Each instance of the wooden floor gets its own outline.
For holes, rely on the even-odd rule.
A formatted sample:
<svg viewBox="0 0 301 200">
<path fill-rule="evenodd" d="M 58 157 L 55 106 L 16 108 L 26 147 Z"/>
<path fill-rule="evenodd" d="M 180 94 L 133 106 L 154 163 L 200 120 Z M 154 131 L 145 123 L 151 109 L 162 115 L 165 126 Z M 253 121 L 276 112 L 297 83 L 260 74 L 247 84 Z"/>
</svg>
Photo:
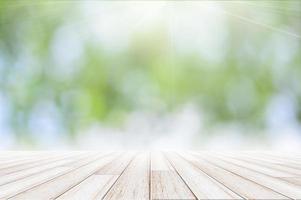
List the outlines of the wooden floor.
<svg viewBox="0 0 301 200">
<path fill-rule="evenodd" d="M 221 153 L 195 152 L 0 152 L 0 199 L 23 199 L 33 200 L 56 199 L 68 199 L 72 200 L 77 199 L 87 200 L 92 199 L 124 199 L 128 200 L 161 199 L 301 199 L 301 155 L 283 154 L 277 154 L 265 152 Z"/>
</svg>

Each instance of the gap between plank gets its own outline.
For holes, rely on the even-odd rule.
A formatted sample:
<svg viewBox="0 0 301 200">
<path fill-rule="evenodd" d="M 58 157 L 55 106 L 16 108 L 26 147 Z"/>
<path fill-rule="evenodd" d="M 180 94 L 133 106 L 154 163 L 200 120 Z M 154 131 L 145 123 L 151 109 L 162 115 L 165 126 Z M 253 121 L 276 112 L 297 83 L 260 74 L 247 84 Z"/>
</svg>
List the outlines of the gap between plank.
<svg viewBox="0 0 301 200">
<path fill-rule="evenodd" d="M 249 179 L 234 172 L 227 169 L 212 162 L 206 159 L 202 158 L 203 159 L 205 160 L 211 164 L 219 168 L 223 168 L 222 169 L 227 171 L 233 174 L 249 181 L 261 186 L 279 194 L 288 198 L 289 199 L 294 199 L 277 191 L 273 189 L 261 184 Z M 213 177 L 212 177 L 205 172 L 201 169 L 189 161 L 187 160 L 189 162 L 196 167 L 205 173 L 212 178 L 218 181 L 219 182 L 218 180 Z M 194 157 L 198 157 L 198 156 L 194 154 L 190 154 Z M 222 184 L 226 187 L 229 188 L 226 185 L 220 182 Z M 245 199 L 244 197 L 241 198 Z M 240 194 L 239 196 L 241 196 Z"/>
<path fill-rule="evenodd" d="M 113 183 L 106 192 L 101 199 L 104 199 L 109 192 L 113 187 L 115 184 L 119 179 L 124 172 L 132 162 L 137 155 L 137 152 L 132 158 L 130 161 L 122 171 Z M 94 196 L 97 197 L 97 195 L 100 193 L 98 193 Z"/>
<path fill-rule="evenodd" d="M 106 157 L 114 153 L 108 153 L 108 154 L 97 156 L 98 157 L 94 159 L 85 164 L 70 170 L 70 171 L 65 172 L 67 173 L 60 174 L 57 176 L 50 179 L 46 181 L 33 186 L 33 187 L 27 189 L 23 191 L 13 195 L 7 198 L 8 199 L 12 199 L 10 198 L 16 197 L 16 196 L 28 191 L 41 185 L 51 181 L 55 179 L 65 175 L 66 174 L 70 173 L 84 166 L 88 165 L 93 162 L 99 159 L 99 158 Z"/>
<path fill-rule="evenodd" d="M 152 175 L 152 167 L 151 169 L 152 165 L 151 152 L 149 152 L 149 200 L 152 200 L 152 189 L 151 191 L 152 186 L 151 182 L 153 181 L 151 181 Z"/>
<path fill-rule="evenodd" d="M 163 155 L 165 158 L 170 164 L 175 171 L 181 179 L 183 182 L 187 187 L 192 194 L 195 198 L 195 200 L 198 200 L 197 196 L 196 196 L 187 183 L 182 177 L 179 173 L 177 169 L 175 168 L 173 163 L 168 159 L 165 153 L 163 153 Z"/>
<path fill-rule="evenodd" d="M 221 182 L 217 179 L 211 176 L 207 173 L 201 169 L 192 162 L 191 162 L 188 160 L 183 156 L 177 153 L 176 153 L 177 155 L 187 162 L 190 163 L 190 164 L 198 169 L 208 176 L 210 178 L 216 181 L 231 191 L 236 194 L 243 199 L 247 199 L 245 198 L 236 192 L 234 191 L 230 188 Z M 236 199 L 239 200 L 241 199 Z"/>
<path fill-rule="evenodd" d="M 78 182 L 78 183 L 71 187 L 67 189 L 67 190 L 55 197 L 53 198 L 56 199 L 58 198 L 73 188 L 77 186 L 87 179 L 93 175 L 95 174 L 93 173 L 91 174 L 82 180 Z M 122 156 L 122 154 L 118 154 L 120 155 L 117 155 L 115 159 L 114 159 L 110 162 L 108 164 L 112 163 L 114 161 L 120 157 Z M 107 165 L 107 164 L 103 166 L 102 166 L 98 169 L 97 170 L 97 171 L 101 169 L 102 168 Z"/>
</svg>

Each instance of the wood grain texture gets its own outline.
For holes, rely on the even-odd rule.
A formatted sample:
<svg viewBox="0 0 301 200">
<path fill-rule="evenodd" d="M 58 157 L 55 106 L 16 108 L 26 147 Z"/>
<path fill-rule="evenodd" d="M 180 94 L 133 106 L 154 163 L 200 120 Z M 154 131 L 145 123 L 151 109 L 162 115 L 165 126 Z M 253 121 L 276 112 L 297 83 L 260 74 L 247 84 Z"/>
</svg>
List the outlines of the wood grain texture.
<svg viewBox="0 0 301 200">
<path fill-rule="evenodd" d="M 112 161 L 116 155 L 110 155 L 104 156 L 96 155 L 91 157 L 79 164 L 79 167 L 75 167 L 75 168 L 60 176 L 50 180 L 44 183 L 34 187 L 13 197 L 12 199 L 51 199 L 55 198 L 59 196 L 63 193 L 81 182 L 97 171 L 100 167 Z"/>
<path fill-rule="evenodd" d="M 112 186 L 125 169 L 132 159 L 135 154 L 131 153 L 125 153 L 115 159 L 95 172 L 92 176 L 88 178 L 81 183 L 71 189 L 67 191 L 56 199 L 63 200 L 70 200 L 77 199 L 75 200 L 98 199 L 102 199 L 107 192 Z"/>
<path fill-rule="evenodd" d="M 149 186 L 150 176 L 149 178 L 150 157 L 148 153 L 147 154 L 141 153 L 134 158 L 127 168 L 117 180 L 113 186 L 105 196 L 104 198 L 105 200 L 114 199 L 120 199 L 125 200 L 129 199 L 136 200 L 145 200 L 149 199 L 150 195 Z"/>
<path fill-rule="evenodd" d="M 194 195 L 190 190 L 186 184 L 182 179 L 180 175 L 176 172 L 169 162 L 166 160 L 161 152 L 156 152 L 151 154 L 151 199 L 196 199 Z"/>
<path fill-rule="evenodd" d="M 236 165 L 224 159 L 217 159 L 213 157 L 208 158 L 208 156 L 203 155 L 199 155 L 199 157 L 204 159 L 216 165 L 225 169 L 230 172 L 238 175 L 244 177 L 249 180 L 256 183 L 256 184 L 261 185 L 271 190 L 276 191 L 280 194 L 289 198 L 296 199 L 300 199 L 301 197 L 301 188 L 293 184 L 291 184 L 271 176 L 263 174 L 264 173 L 259 173 L 256 171 L 243 166 Z M 282 199 L 284 198 L 283 196 Z"/>
<path fill-rule="evenodd" d="M 97 196 L 103 196 L 106 192 L 114 183 L 118 177 L 117 175 L 92 175 L 76 186 L 69 190 L 65 193 L 56 199 L 61 200 L 77 200 L 96 199 L 100 199 L 102 198 L 97 198 Z"/>
<path fill-rule="evenodd" d="M 206 155 L 204 156 L 199 154 L 195 157 L 184 154 L 184 157 L 201 170 L 233 191 L 234 191 L 242 197 L 248 199 L 288 199 L 286 196 L 282 195 L 277 192 L 272 190 L 249 179 L 250 177 L 239 176 L 241 175 L 232 172 L 229 170 L 225 169 L 223 165 L 216 165 L 215 162 L 210 162 L 210 156 Z M 213 161 L 219 162 L 217 159 Z"/>
<path fill-rule="evenodd" d="M 265 152 L 164 152 L 152 151 L 154 152 L 0 152 L 0 199 L 43 200 L 53 199 L 62 200 L 88 200 L 92 199 L 119 200 L 148 200 L 153 199 L 162 200 L 227 199 L 273 199 L 277 200 L 292 199 L 301 199 L 301 155 L 297 153 L 293 154 Z"/>
<path fill-rule="evenodd" d="M 167 158 L 173 163 L 173 165 L 185 181 L 195 195 L 198 199 L 242 199 L 239 195 L 232 191 L 216 180 L 198 168 L 174 153 L 165 153 L 167 154 Z"/>
</svg>

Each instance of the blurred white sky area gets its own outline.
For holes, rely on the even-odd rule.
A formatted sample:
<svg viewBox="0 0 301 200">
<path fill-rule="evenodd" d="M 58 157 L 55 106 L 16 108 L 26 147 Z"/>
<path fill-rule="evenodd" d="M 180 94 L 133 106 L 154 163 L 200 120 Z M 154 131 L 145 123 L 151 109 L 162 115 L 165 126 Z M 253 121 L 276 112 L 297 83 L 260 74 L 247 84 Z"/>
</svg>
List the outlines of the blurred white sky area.
<svg viewBox="0 0 301 200">
<path fill-rule="evenodd" d="M 277 61 L 274 65 L 275 74 L 281 74 L 291 56 L 295 55 L 300 45 L 300 37 L 293 26 L 276 26 L 274 19 L 270 14 L 257 12 L 253 2 L 194 1 L 138 1 L 83 1 L 78 4 L 80 11 L 75 20 L 68 21 L 59 29 L 55 35 L 51 49 L 52 55 L 56 62 L 53 68 L 54 73 L 67 79 L 78 70 L 75 64 L 82 53 L 81 45 L 88 39 L 93 40 L 95 45 L 100 44 L 109 52 L 119 52 L 128 46 L 131 39 L 139 34 L 152 32 L 156 30 L 167 30 L 169 34 L 169 39 L 174 50 L 181 54 L 197 52 L 204 58 L 222 68 L 226 53 L 225 48 L 229 33 L 226 20 L 233 20 L 240 29 L 247 30 L 249 34 L 271 34 L 270 40 L 265 43 L 275 49 Z M 126 121 L 122 127 L 111 127 L 99 122 L 85 129 L 72 141 L 66 138 L 59 124 L 58 110 L 52 102 L 45 102 L 37 107 L 32 114 L 32 120 L 30 120 L 30 127 L 36 141 L 34 149 L 59 150 L 74 150 L 159 149 L 189 149 L 212 150 L 280 150 L 295 151 L 301 149 L 301 128 L 297 120 L 297 115 L 296 111 L 299 105 L 288 90 L 284 87 L 279 94 L 275 95 L 269 103 L 265 111 L 265 118 L 268 128 L 264 130 L 265 134 L 255 134 L 257 130 L 242 126 L 234 122 L 229 124 L 216 124 L 215 128 L 208 130 L 203 125 L 204 114 L 196 108 L 193 101 L 187 103 L 175 111 L 162 115 L 155 113 L 137 110 L 130 113 Z M 0 90 L 0 150 L 29 148 L 27 145 L 17 143 L 14 135 L 6 125 L 5 118 L 9 103 Z M 255 101 L 254 89 L 247 76 L 234 90 L 230 92 L 227 101 L 229 107 L 247 109 L 251 101 Z M 299 79 L 292 87 L 300 89 L 301 85 Z M 142 102 L 148 100 L 147 94 L 142 94 Z M 125 85 L 125 92 L 132 90 Z M 0 56 L 0 72 L 3 64 Z M 264 54 L 257 58 L 265 60 Z M 252 45 L 245 41 L 246 48 Z M 250 54 L 256 54 L 251 47 Z M 231 11 L 236 9 L 237 13 Z M 26 71 L 22 74 L 26 76 Z"/>
</svg>

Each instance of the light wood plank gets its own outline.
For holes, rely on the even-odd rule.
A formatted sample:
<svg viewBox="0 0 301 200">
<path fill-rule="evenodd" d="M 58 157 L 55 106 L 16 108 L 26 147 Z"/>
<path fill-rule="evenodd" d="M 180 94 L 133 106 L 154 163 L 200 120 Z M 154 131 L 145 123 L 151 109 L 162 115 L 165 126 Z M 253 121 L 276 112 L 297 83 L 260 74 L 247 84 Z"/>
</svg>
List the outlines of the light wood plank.
<svg viewBox="0 0 301 200">
<path fill-rule="evenodd" d="M 0 173 L 3 174 L 7 174 L 15 171 L 13 170 L 16 168 L 18 169 L 16 170 L 23 169 L 28 165 L 36 165 L 40 163 L 46 162 L 50 160 L 67 157 L 68 155 L 63 154 L 61 155 L 55 155 L 57 154 L 52 155 L 48 153 L 44 155 L 36 155 L 33 157 L 28 158 L 24 158 L 15 162 L 12 162 L 4 164 L 0 164 Z"/>
<path fill-rule="evenodd" d="M 51 199 L 66 200 L 105 199 L 180 199 L 275 199 L 301 199 L 301 157 L 295 154 L 264 152 L 232 152 L 228 153 L 220 152 L 215 153 L 209 152 L 154 152 L 150 153 L 121 152 L 112 153 L 106 152 L 0 152 L 0 199 L 21 199 L 30 200 Z"/>
<path fill-rule="evenodd" d="M 103 197 L 122 173 L 132 159 L 135 154 L 133 153 L 124 153 L 122 156 L 118 157 L 114 160 L 108 164 L 104 166 L 90 177 L 81 183 L 66 192 L 56 199 L 60 200 L 69 200 L 77 199 L 75 200 L 98 199 L 102 199 Z"/>
<path fill-rule="evenodd" d="M 288 198 L 262 185 L 260 185 L 248 179 L 248 176 L 244 177 L 232 172 L 225 169 L 219 166 L 214 165 L 205 159 L 199 157 L 195 158 L 195 157 L 188 154 L 180 154 L 185 157 L 185 159 L 189 160 L 190 162 L 208 175 L 224 185 L 244 198 L 249 199 L 288 199 Z"/>
<path fill-rule="evenodd" d="M 36 176 L 32 176 L 25 179 L 23 179 L 4 185 L 0 187 L 0 199 L 7 199 L 12 196 L 26 190 L 31 188 L 44 182 L 58 176 L 67 172 L 70 170 L 70 167 L 58 167 L 42 173 L 41 173 Z"/>
<path fill-rule="evenodd" d="M 166 153 L 166 154 L 168 158 L 173 164 L 174 168 L 178 171 L 181 176 L 198 199 L 242 199 L 242 198 L 226 187 L 214 179 L 209 176 L 205 173 L 196 167 L 192 165 L 174 153 Z"/>
<path fill-rule="evenodd" d="M 276 163 L 292 166 L 296 168 L 301 169 L 300 166 L 301 166 L 301 162 L 291 159 L 288 159 L 276 157 L 269 156 L 264 154 L 261 154 L 255 157 L 260 158 L 264 160 Z M 253 156 L 255 155 L 249 154 Z"/>
<path fill-rule="evenodd" d="M 49 158 L 41 160 L 28 163 L 22 163 L 19 165 L 10 167 L 0 170 L 0 173 L 3 175 L 8 175 L 14 173 L 19 172 L 23 170 L 26 170 L 37 167 L 50 164 L 50 163 L 60 161 L 66 159 L 71 159 L 75 161 L 76 159 L 80 159 L 84 157 L 90 155 L 87 153 L 83 153 L 75 155 L 71 155 L 65 156 L 67 155 L 57 156 L 53 158 Z"/>
<path fill-rule="evenodd" d="M 68 170 L 52 179 L 45 180 L 41 183 L 21 192 L 20 193 L 7 195 L 13 199 L 49 199 L 54 198 L 60 195 L 70 188 L 77 184 L 81 181 L 88 177 L 89 175 L 94 173 L 98 168 L 98 167 L 103 165 L 112 160 L 116 155 L 112 155 L 105 156 L 101 155 L 97 155 L 89 157 L 86 160 L 80 161 L 79 166 Z"/>
<path fill-rule="evenodd" d="M 0 198 L 6 198 L 10 197 L 27 190 L 33 187 L 43 183 L 56 177 L 66 173 L 74 169 L 72 167 L 64 166 L 65 167 L 60 166 L 62 167 L 57 167 L 47 171 L 42 172 L 36 175 L 23 178 L 7 184 L 0 186 Z M 77 161 L 76 162 L 79 166 L 91 161 L 92 157 L 86 157 L 85 159 Z"/>
<path fill-rule="evenodd" d="M 112 200 L 130 200 L 128 199 L 135 200 L 148 200 L 150 196 L 149 191 L 149 171 L 150 159 L 148 153 L 141 153 L 136 156 L 123 173 L 117 180 L 113 186 L 105 196 L 104 199 L 107 200 L 111 199 Z"/>
<path fill-rule="evenodd" d="M 164 157 L 162 153 L 158 152 L 156 152 L 151 154 L 151 199 L 196 199 L 192 192 L 190 190 L 178 174 L 170 164 Z"/>
<path fill-rule="evenodd" d="M 216 154 L 210 154 L 210 156 L 218 159 L 222 159 L 226 161 L 230 162 L 235 165 L 253 170 L 259 173 L 274 177 L 294 177 L 295 175 L 296 174 L 290 173 L 287 171 L 279 170 L 257 164 L 253 164 L 251 160 L 247 160 L 247 161 L 236 159 L 228 156 Z M 204 154 L 207 155 L 209 154 Z"/>
<path fill-rule="evenodd" d="M 24 170 L 14 173 L 7 174 L 0 177 L 0 186 L 14 181 L 20 179 L 33 175 L 38 175 L 38 174 L 50 169 L 65 165 L 65 167 L 68 167 L 68 164 L 72 163 L 75 161 L 74 158 L 66 158 L 59 160 L 55 160 L 49 163 L 35 167 L 34 167 Z M 82 158 L 82 155 L 81 157 L 77 156 L 77 158 Z"/>
<path fill-rule="evenodd" d="M 100 199 L 102 198 L 98 198 L 99 194 L 100 193 L 105 194 L 108 189 L 112 186 L 118 177 L 118 175 L 92 175 L 81 183 L 67 192 L 55 199 L 60 200 L 75 200 Z"/>
<path fill-rule="evenodd" d="M 294 199 L 298 199 L 301 198 L 301 188 L 277 178 L 271 177 L 264 174 L 259 173 L 243 167 L 240 167 L 229 162 L 219 159 L 213 159 L 212 157 L 204 156 L 200 154 L 198 154 L 198 158 L 202 158 L 216 165 L 225 169 L 248 179 L 266 187 L 278 192 L 286 196 Z"/>
<path fill-rule="evenodd" d="M 274 153 L 268 152 L 265 152 L 261 153 L 261 154 L 271 158 L 277 158 L 282 159 L 288 161 L 292 161 L 301 162 L 301 157 L 297 155 L 297 154 L 293 152 L 288 152 L 290 153 L 286 152 L 287 153 L 281 152 Z"/>
<path fill-rule="evenodd" d="M 257 158 L 245 156 L 237 156 L 231 154 L 225 155 L 227 154 L 222 154 L 222 155 L 230 157 L 233 159 L 245 162 L 254 164 L 255 165 L 264 167 L 269 169 L 278 170 L 275 172 L 277 173 L 272 176 L 277 177 L 290 177 L 301 176 L 301 170 L 294 168 L 282 165 L 279 165 L 282 163 L 272 163 L 268 161 L 265 159 L 261 159 L 257 157 Z M 286 173 L 288 176 L 285 176 Z M 279 173 L 276 172 L 279 171 Z"/>
<path fill-rule="evenodd" d="M 134 152 L 124 152 L 122 155 L 112 162 L 106 165 L 97 171 L 96 170 L 95 175 L 120 175 L 134 157 L 137 154 Z"/>
<path fill-rule="evenodd" d="M 151 170 L 154 171 L 175 171 L 175 170 L 168 160 L 166 158 L 162 152 L 161 152 L 155 151 L 157 152 L 151 152 Z"/>
<path fill-rule="evenodd" d="M 247 154 L 249 155 L 244 155 L 244 158 L 251 160 L 255 160 L 261 163 L 266 163 L 271 166 L 276 167 L 282 167 L 287 168 L 287 171 L 291 171 L 292 169 L 292 173 L 297 173 L 299 174 L 301 170 L 301 165 L 294 163 L 282 161 L 270 159 L 267 157 L 263 157 L 259 155 L 257 156 Z"/>
<path fill-rule="evenodd" d="M 284 180 L 298 186 L 301 186 L 301 177 L 283 177 L 279 179 Z"/>
</svg>

